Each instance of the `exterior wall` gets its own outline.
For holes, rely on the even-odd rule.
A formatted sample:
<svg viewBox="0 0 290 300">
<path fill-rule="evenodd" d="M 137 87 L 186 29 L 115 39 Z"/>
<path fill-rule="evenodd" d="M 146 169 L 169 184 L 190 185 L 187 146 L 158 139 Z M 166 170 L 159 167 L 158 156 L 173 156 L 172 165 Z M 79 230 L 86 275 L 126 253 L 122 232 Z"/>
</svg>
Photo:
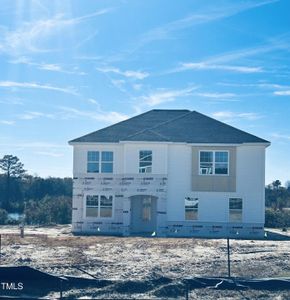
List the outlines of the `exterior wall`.
<svg viewBox="0 0 290 300">
<path fill-rule="evenodd" d="M 130 231 L 131 208 L 130 197 L 136 195 L 150 195 L 158 197 L 157 204 L 157 235 L 162 236 L 166 235 L 173 236 L 198 236 L 219 237 L 223 236 L 258 237 L 263 236 L 264 216 L 265 146 L 257 146 L 219 147 L 218 149 L 230 151 L 230 177 L 234 177 L 235 189 L 230 188 L 222 192 L 211 188 L 207 192 L 207 183 L 198 177 L 198 162 L 195 155 L 197 150 L 210 149 L 206 147 L 194 147 L 184 144 L 130 143 L 119 143 L 121 144 L 82 145 L 74 147 L 74 184 L 73 207 L 73 231 L 77 233 L 94 233 L 129 235 Z M 110 220 L 87 219 L 84 214 L 85 200 L 85 195 L 89 193 L 95 193 L 100 192 L 109 193 L 114 196 L 114 218 Z M 100 174 L 86 173 L 87 155 L 88 150 L 105 151 L 114 151 L 114 174 Z M 229 198 L 243 198 L 243 221 L 239 223 L 229 223 Z M 153 165 L 152 174 L 138 174 L 139 150 L 152 150 L 153 156 Z M 185 221 L 184 197 L 193 197 L 199 199 L 198 221 Z M 195 188 L 194 178 L 201 182 L 202 190 Z M 209 147 L 215 151 L 217 147 Z M 231 182 L 229 187 L 234 187 Z"/>
<path fill-rule="evenodd" d="M 221 147 L 192 147 L 192 155 L 193 159 L 192 168 L 192 190 L 195 191 L 220 192 L 236 192 L 236 147 L 225 147 L 219 146 Z M 204 150 L 207 151 L 219 150 L 224 151 L 229 151 L 229 175 L 199 175 L 199 153 Z"/>
</svg>

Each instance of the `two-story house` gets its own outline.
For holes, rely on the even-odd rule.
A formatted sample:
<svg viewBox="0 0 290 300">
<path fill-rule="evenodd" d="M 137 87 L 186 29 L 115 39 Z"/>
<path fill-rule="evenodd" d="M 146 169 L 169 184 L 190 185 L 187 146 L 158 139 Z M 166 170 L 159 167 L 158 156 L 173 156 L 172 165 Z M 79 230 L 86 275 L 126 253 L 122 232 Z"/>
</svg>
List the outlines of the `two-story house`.
<svg viewBox="0 0 290 300">
<path fill-rule="evenodd" d="M 264 231 L 265 148 L 271 144 L 267 141 L 194 111 L 184 110 L 152 110 L 73 140 L 68 143 L 74 147 L 73 184 L 73 209 L 72 224 L 74 233 L 108 234 L 125 235 L 146 234 L 160 236 L 194 236 L 217 237 L 234 236 L 249 237 L 262 236 Z"/>
</svg>

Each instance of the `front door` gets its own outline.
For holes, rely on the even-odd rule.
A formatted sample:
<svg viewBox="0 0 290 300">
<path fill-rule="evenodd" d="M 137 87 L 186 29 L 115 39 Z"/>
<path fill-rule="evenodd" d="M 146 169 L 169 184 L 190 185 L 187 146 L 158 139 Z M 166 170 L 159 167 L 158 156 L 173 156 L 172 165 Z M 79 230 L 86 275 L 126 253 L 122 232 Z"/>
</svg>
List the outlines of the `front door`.
<svg viewBox="0 0 290 300">
<path fill-rule="evenodd" d="M 157 197 L 152 196 L 148 195 L 138 195 L 130 197 L 131 201 L 131 233 L 153 233 L 156 229 L 156 217 L 157 213 L 156 211 L 157 201 Z"/>
</svg>

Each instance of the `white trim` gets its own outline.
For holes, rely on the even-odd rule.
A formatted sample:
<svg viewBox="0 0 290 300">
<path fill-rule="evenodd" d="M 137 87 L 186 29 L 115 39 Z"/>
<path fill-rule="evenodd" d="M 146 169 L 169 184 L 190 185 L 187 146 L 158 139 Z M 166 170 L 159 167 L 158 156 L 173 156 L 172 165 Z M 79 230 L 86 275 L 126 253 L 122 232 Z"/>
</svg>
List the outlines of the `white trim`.
<svg viewBox="0 0 290 300">
<path fill-rule="evenodd" d="M 114 160 L 115 156 L 114 151 L 110 150 L 99 150 L 95 149 L 93 150 L 88 150 L 86 151 L 87 155 L 86 160 L 86 168 L 87 174 L 114 174 Z M 93 162 L 98 163 L 99 167 L 99 172 L 88 172 L 88 163 L 95 163 Z M 88 161 L 88 153 L 90 152 L 99 152 L 99 160 L 97 161 Z M 113 160 L 111 161 L 103 161 L 102 158 L 102 153 L 104 152 L 112 152 L 113 154 Z M 102 172 L 102 163 L 112 163 L 112 172 Z"/>
<path fill-rule="evenodd" d="M 83 206 L 84 207 L 83 212 L 83 219 L 89 221 L 100 221 L 113 220 L 114 218 L 115 197 L 114 193 L 102 192 L 92 192 L 90 193 L 84 193 Z M 98 217 L 87 217 L 86 214 L 86 197 L 88 196 L 98 196 Z M 101 204 L 100 206 L 101 200 L 101 196 L 112 196 L 112 217 L 107 217 L 109 218 L 103 217 L 99 217 L 100 215 L 100 210 Z"/>
<path fill-rule="evenodd" d="M 171 142 L 165 141 L 167 142 L 161 141 L 131 141 L 121 140 L 123 141 L 115 142 L 68 142 L 69 145 L 74 146 L 80 146 L 82 145 L 87 146 L 106 145 L 110 145 L 131 144 L 163 144 L 172 145 L 170 144 L 178 145 L 199 146 L 203 146 L 207 147 L 208 146 L 212 147 L 217 146 L 217 147 L 240 146 L 263 146 L 267 147 L 271 145 L 271 142 L 265 142 L 257 143 L 259 142 L 251 143 L 196 143 L 176 142 Z"/>
<path fill-rule="evenodd" d="M 198 175 L 203 176 L 229 176 L 230 164 L 230 152 L 229 150 L 225 150 L 221 149 L 217 150 L 205 149 L 207 150 L 199 150 L 199 154 L 198 169 Z M 212 164 L 213 166 L 213 173 L 211 174 L 201 174 L 200 171 L 200 153 L 202 152 L 213 152 L 213 160 Z M 215 174 L 215 163 L 216 165 L 215 158 L 215 152 L 227 152 L 228 154 L 228 167 L 227 174 Z"/>
</svg>

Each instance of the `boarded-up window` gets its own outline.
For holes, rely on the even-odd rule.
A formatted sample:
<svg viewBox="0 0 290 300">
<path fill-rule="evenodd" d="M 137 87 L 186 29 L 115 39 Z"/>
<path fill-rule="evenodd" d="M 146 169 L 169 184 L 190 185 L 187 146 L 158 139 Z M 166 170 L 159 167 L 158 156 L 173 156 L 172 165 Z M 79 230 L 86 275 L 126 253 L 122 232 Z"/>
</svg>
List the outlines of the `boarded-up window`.
<svg viewBox="0 0 290 300">
<path fill-rule="evenodd" d="M 229 221 L 232 222 L 242 222 L 242 216 L 243 206 L 243 202 L 241 198 L 230 198 L 229 201 Z"/>
<path fill-rule="evenodd" d="M 151 219 L 151 197 L 147 197 L 142 200 L 142 220 L 145 221 L 150 221 Z"/>
<path fill-rule="evenodd" d="M 198 220 L 198 206 L 199 202 L 198 198 L 186 197 L 185 200 L 185 220 Z"/>
</svg>

